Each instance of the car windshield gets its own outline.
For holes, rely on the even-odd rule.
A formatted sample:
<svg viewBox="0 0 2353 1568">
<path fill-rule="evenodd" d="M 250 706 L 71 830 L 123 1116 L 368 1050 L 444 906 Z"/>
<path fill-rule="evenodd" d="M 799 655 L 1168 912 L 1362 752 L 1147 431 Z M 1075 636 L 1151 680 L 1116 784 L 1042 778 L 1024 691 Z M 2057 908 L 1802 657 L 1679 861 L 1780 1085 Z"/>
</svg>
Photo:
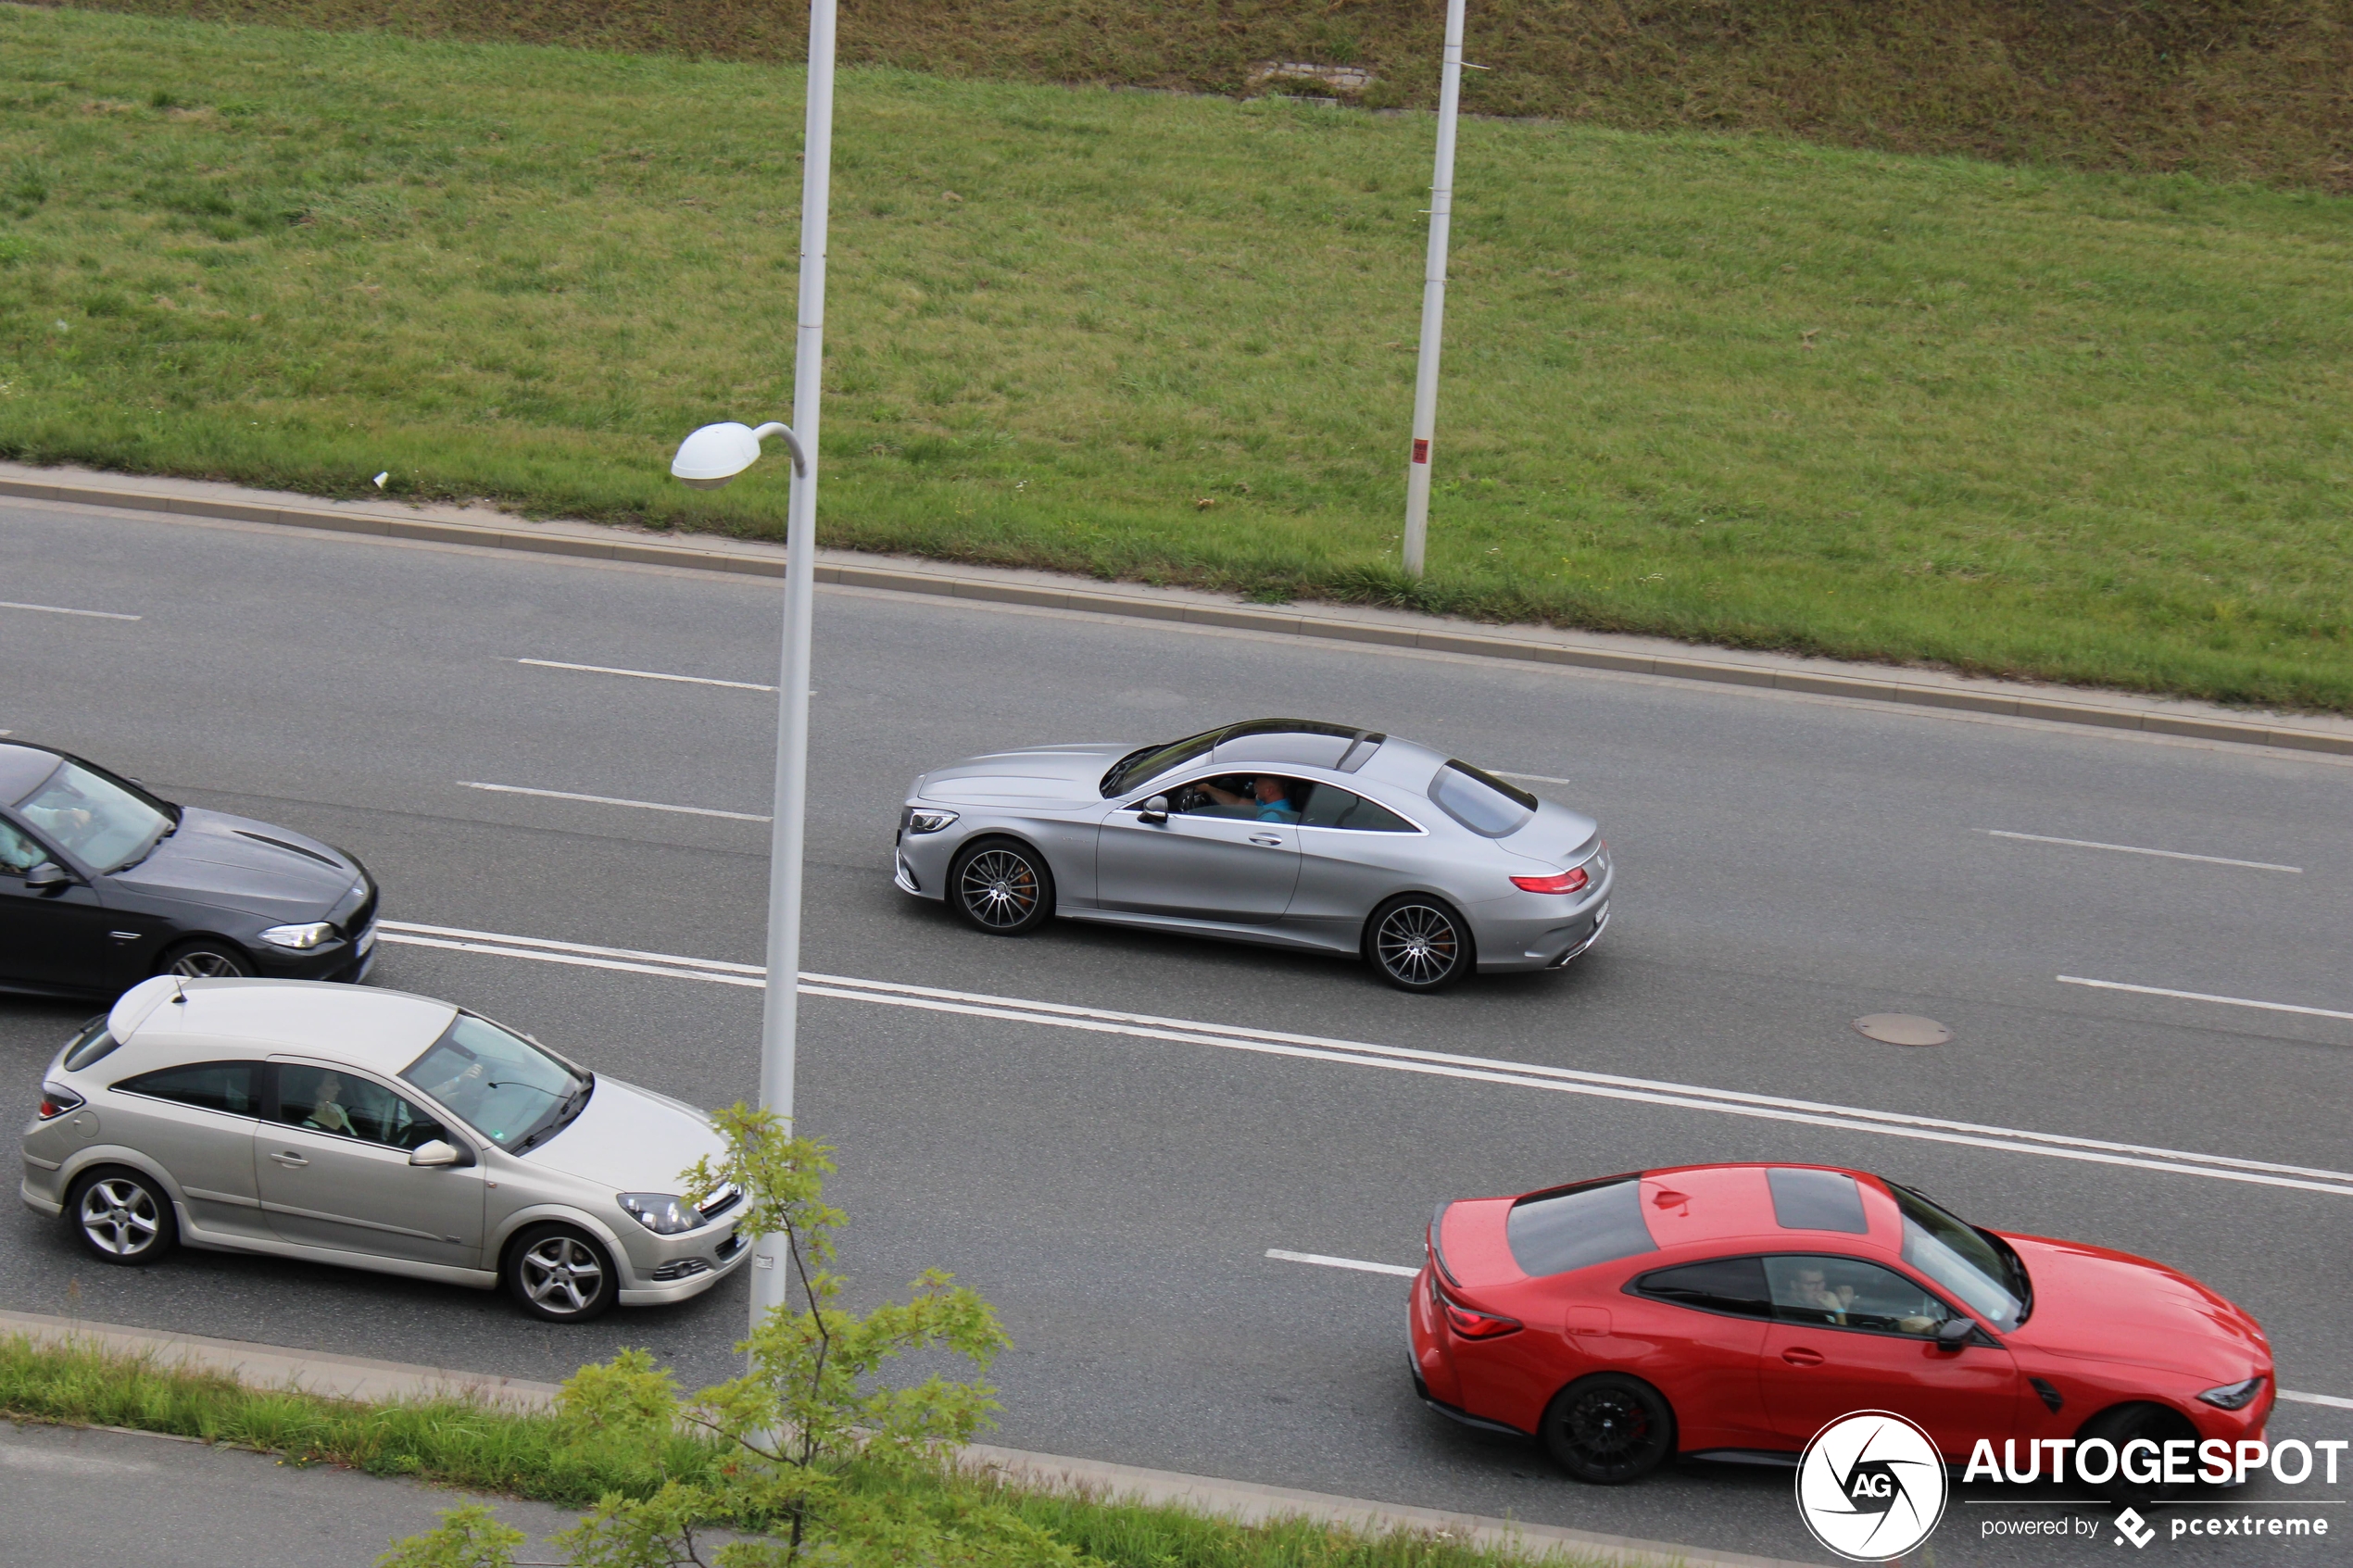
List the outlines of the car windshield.
<svg viewBox="0 0 2353 1568">
<path fill-rule="evenodd" d="M 1532 795 L 1460 760 L 1450 760 L 1436 774 L 1428 789 L 1429 797 L 1463 826 L 1488 837 L 1504 837 L 1526 824 L 1541 802 Z"/>
<path fill-rule="evenodd" d="M 593 1075 L 573 1071 L 535 1044 L 479 1017 L 460 1011 L 441 1038 L 401 1075 L 500 1148 L 518 1153 L 566 1126 L 585 1105 L 594 1085 Z"/>
<path fill-rule="evenodd" d="M 1105 774 L 1101 784 L 1101 795 L 1107 799 L 1208 753 L 1224 731 L 1214 730 L 1174 742 L 1143 747 L 1126 756 Z"/>
<path fill-rule="evenodd" d="M 68 759 L 16 807 L 30 826 L 84 864 L 107 872 L 124 870 L 144 859 L 176 825 L 172 818 L 109 779 Z"/>
<path fill-rule="evenodd" d="M 2014 1330 L 2026 1319 L 2032 1292 L 2021 1265 L 2008 1250 L 1914 1190 L 1890 1183 L 1904 1218 L 1903 1260 L 1957 1296 L 2003 1333 Z"/>
</svg>

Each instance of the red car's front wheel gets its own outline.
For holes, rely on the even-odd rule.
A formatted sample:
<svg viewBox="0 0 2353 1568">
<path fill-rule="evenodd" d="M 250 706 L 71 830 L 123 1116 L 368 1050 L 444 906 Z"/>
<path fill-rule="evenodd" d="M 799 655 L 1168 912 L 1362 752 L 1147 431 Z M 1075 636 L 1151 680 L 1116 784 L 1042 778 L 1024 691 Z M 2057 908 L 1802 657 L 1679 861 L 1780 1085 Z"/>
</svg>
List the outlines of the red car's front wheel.
<svg viewBox="0 0 2353 1568">
<path fill-rule="evenodd" d="M 1676 1423 L 1671 1408 L 1658 1390 L 1642 1380 L 1618 1374 L 1599 1374 L 1578 1381 L 1555 1397 L 1543 1417 L 1541 1435 L 1554 1458 L 1576 1479 L 1608 1486 L 1631 1481 L 1649 1472 L 1675 1451 Z"/>
</svg>

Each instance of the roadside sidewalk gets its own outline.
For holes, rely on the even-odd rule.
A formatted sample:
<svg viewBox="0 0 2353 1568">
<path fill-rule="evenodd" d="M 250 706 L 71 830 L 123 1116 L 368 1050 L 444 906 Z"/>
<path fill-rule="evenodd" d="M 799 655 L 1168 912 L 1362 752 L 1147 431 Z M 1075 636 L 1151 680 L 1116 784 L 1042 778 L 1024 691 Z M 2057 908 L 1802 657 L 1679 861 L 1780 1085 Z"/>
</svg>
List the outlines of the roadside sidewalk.
<svg viewBox="0 0 2353 1568">
<path fill-rule="evenodd" d="M 1201 591 L 821 549 L 815 575 L 824 583 L 1237 629 L 1579 668 L 2353 757 L 2353 719 L 2271 713 L 2092 689 L 1979 679 L 1927 670 L 1698 646 L 1655 638 L 1478 623 L 1375 608 L 1321 604 L 1263 606 Z M 0 463 L 0 497 L 136 510 L 174 518 L 291 526 L 418 542 L 515 550 L 605 561 L 764 576 L 783 576 L 786 552 L 780 544 L 564 521 L 533 521 L 484 507 L 331 501 L 220 483 Z"/>
<path fill-rule="evenodd" d="M 968 1463 L 997 1470 L 1026 1487 L 1089 1493 L 1143 1503 L 1172 1505 L 1247 1524 L 1293 1515 L 1372 1531 L 1403 1529 L 1443 1533 L 1485 1548 L 1516 1549 L 1540 1562 L 1555 1550 L 1636 1568 L 1801 1568 L 1797 1563 L 1741 1554 L 1705 1553 L 1665 1543 L 1142 1468 L 975 1445 L 966 1450 Z M 158 1364 L 228 1374 L 257 1387 L 296 1386 L 314 1394 L 374 1402 L 458 1395 L 526 1410 L 546 1407 L 556 1396 L 555 1386 L 504 1377 L 91 1323 L 49 1315 L 0 1311 L 0 1336 L 23 1336 L 38 1345 L 90 1344 L 119 1354 L 152 1355 Z M 0 1440 L 0 1474 L 22 1469 Z M 74 1562 L 74 1553 L 22 1562 Z M 274 1551 L 255 1553 L 250 1561 L 281 1561 Z M 0 1545 L 0 1568 L 18 1562 Z M 542 1526 L 511 1517 L 510 1521 L 544 1534 Z M 431 1527 L 430 1514 L 410 1529 Z M 381 1482 L 375 1486 L 401 1488 L 405 1483 Z M 435 1508 L 455 1505 L 454 1493 Z"/>
</svg>

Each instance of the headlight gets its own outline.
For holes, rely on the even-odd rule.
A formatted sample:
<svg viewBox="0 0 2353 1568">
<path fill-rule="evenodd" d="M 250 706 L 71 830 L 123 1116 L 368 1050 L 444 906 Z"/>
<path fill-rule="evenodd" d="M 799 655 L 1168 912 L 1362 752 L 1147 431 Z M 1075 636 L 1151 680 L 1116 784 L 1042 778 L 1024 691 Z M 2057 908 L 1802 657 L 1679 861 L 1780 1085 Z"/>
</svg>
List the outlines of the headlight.
<svg viewBox="0 0 2353 1568">
<path fill-rule="evenodd" d="M 935 833 L 944 829 L 958 820 L 958 813 L 947 810 L 909 807 L 902 812 L 902 825 L 907 832 L 919 834 Z"/>
<path fill-rule="evenodd" d="M 260 940 L 279 947 L 293 950 L 308 950 L 336 938 L 335 928 L 328 922 L 319 922 L 310 923 L 283 925 L 270 928 L 260 933 Z"/>
<path fill-rule="evenodd" d="M 621 1207 L 651 1231 L 659 1235 L 677 1235 L 693 1229 L 701 1223 L 700 1216 L 678 1196 L 648 1193 L 623 1193 L 617 1198 Z"/>
<path fill-rule="evenodd" d="M 2243 1381 L 2208 1389 L 2196 1396 L 2199 1400 L 2226 1411 L 2235 1411 L 2245 1408 L 2256 1399 L 2263 1388 L 2265 1377 L 2259 1375 Z"/>
</svg>

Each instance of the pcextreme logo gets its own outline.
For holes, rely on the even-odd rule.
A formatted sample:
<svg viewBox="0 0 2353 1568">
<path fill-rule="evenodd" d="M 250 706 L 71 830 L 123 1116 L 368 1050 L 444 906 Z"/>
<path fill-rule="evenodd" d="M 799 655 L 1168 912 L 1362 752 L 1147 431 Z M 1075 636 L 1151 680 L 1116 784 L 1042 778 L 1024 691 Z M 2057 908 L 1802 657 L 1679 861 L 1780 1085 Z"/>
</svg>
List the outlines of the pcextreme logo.
<svg viewBox="0 0 2353 1568">
<path fill-rule="evenodd" d="M 1869 1411 L 1848 1414 L 1821 1428 L 1806 1447 L 1797 1472 L 1796 1499 L 1802 1520 L 1823 1548 L 1852 1562 L 1882 1562 L 1910 1551 L 1935 1531 L 1949 1496 L 1946 1468 L 1936 1448 L 1922 1428 L 1893 1411 Z"/>
</svg>

